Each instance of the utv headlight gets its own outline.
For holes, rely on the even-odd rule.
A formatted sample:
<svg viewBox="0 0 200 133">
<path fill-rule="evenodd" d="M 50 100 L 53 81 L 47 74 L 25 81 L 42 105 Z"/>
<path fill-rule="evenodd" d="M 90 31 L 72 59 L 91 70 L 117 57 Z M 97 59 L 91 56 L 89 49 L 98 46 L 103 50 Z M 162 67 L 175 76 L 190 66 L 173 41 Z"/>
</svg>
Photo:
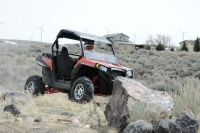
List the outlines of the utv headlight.
<svg viewBox="0 0 200 133">
<path fill-rule="evenodd" d="M 104 66 L 97 63 L 96 66 L 98 68 L 103 71 L 107 72 L 108 68 Z"/>
<path fill-rule="evenodd" d="M 99 68 L 100 69 L 106 72 L 107 72 L 108 69 L 106 69 L 108 68 L 102 65 L 100 65 Z"/>
<path fill-rule="evenodd" d="M 133 71 L 132 70 L 128 70 L 126 73 L 126 77 L 132 77 L 133 75 Z"/>
</svg>

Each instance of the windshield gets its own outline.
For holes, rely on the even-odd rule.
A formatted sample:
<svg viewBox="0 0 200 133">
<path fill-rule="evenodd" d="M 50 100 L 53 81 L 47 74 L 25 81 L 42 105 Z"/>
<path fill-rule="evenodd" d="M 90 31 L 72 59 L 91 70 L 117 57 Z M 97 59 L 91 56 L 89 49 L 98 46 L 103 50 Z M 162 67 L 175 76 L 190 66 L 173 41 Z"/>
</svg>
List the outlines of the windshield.
<svg viewBox="0 0 200 133">
<path fill-rule="evenodd" d="M 85 42 L 83 46 L 84 55 L 87 59 L 94 60 L 104 61 L 108 63 L 117 64 L 117 62 L 116 57 L 115 57 L 112 49 L 110 45 L 104 43 L 94 42 L 95 43 L 89 42 Z"/>
<path fill-rule="evenodd" d="M 83 48 L 83 53 L 86 58 L 90 60 L 97 60 L 102 61 L 113 64 L 117 64 L 117 60 L 115 56 L 114 55 L 113 48 L 112 50 L 111 44 L 108 44 L 100 42 L 90 40 L 84 41 L 82 41 L 82 47 L 79 40 L 75 40 L 67 38 L 59 38 L 58 41 L 59 46 L 60 46 L 59 50 L 61 51 L 62 47 L 66 47 L 68 50 L 69 56 L 73 58 L 77 58 L 78 59 L 81 55 L 82 57 L 82 50 L 81 48 Z"/>
</svg>

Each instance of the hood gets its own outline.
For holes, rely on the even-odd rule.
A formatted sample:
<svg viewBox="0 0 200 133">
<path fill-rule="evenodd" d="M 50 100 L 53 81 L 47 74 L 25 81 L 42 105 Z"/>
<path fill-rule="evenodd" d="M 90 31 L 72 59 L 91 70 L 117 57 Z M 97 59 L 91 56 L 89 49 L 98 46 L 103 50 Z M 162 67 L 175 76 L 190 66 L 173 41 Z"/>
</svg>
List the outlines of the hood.
<svg viewBox="0 0 200 133">
<path fill-rule="evenodd" d="M 94 60 L 89 60 L 95 63 L 97 63 L 105 66 L 112 69 L 117 69 L 124 70 L 128 70 L 129 68 L 122 66 L 119 64 L 114 64 L 108 63 L 104 61 Z"/>
</svg>

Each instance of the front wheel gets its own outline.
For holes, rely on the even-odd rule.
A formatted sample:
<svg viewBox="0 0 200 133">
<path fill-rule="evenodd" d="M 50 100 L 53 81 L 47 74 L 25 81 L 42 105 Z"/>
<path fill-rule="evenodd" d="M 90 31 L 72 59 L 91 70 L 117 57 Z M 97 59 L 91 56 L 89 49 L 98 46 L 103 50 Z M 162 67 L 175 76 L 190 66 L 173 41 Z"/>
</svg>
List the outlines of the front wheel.
<svg viewBox="0 0 200 133">
<path fill-rule="evenodd" d="M 76 80 L 74 82 L 71 88 L 70 95 L 70 99 L 77 102 L 81 103 L 85 101 L 87 102 L 88 101 L 92 100 L 94 92 L 94 88 L 92 83 L 90 79 L 86 77 L 81 77 Z"/>
<path fill-rule="evenodd" d="M 42 81 L 42 78 L 36 75 L 32 76 L 30 76 L 26 81 L 24 88 L 24 93 L 28 95 L 36 96 L 40 94 L 44 95 L 45 89 L 45 85 Z"/>
</svg>

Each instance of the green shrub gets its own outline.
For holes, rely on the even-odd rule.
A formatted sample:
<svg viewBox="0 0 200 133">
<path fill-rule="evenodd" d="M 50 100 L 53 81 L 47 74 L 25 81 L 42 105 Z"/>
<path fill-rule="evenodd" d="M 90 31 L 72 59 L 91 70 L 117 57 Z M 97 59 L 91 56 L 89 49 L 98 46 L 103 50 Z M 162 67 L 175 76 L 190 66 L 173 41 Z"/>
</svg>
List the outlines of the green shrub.
<svg viewBox="0 0 200 133">
<path fill-rule="evenodd" d="M 146 45 L 145 48 L 147 50 L 151 50 L 151 46 L 150 45 Z"/>
<path fill-rule="evenodd" d="M 165 50 L 164 45 L 163 46 L 160 42 L 156 47 L 157 52 L 158 51 L 162 51 Z"/>
<path fill-rule="evenodd" d="M 171 46 L 170 51 L 174 51 L 174 48 L 172 47 Z"/>
<path fill-rule="evenodd" d="M 199 52 L 200 50 L 200 44 L 198 36 L 197 39 L 195 41 L 194 47 L 193 48 L 195 52 Z"/>
<path fill-rule="evenodd" d="M 188 48 L 186 42 L 184 40 L 182 47 L 181 46 L 181 51 L 188 51 Z"/>
</svg>

